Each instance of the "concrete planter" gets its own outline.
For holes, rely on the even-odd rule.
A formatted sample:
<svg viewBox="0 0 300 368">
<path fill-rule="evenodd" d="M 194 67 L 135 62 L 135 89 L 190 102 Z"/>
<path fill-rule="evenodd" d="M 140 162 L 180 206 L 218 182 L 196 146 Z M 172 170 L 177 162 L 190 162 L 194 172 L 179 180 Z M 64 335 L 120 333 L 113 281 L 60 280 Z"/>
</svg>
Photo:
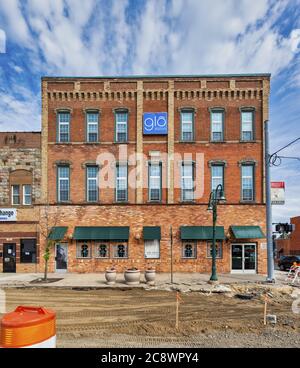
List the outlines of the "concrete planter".
<svg viewBox="0 0 300 368">
<path fill-rule="evenodd" d="M 114 285 L 116 281 L 116 270 L 106 270 L 105 275 L 106 281 L 108 285 Z"/>
<path fill-rule="evenodd" d="M 144 274 L 146 282 L 150 285 L 154 285 L 155 283 L 156 271 L 154 270 L 145 270 L 145 274 Z"/>
<path fill-rule="evenodd" d="M 129 269 L 124 272 L 124 276 L 126 284 L 129 285 L 138 285 L 140 282 L 140 270 L 136 269 L 137 270 L 133 270 Z"/>
</svg>

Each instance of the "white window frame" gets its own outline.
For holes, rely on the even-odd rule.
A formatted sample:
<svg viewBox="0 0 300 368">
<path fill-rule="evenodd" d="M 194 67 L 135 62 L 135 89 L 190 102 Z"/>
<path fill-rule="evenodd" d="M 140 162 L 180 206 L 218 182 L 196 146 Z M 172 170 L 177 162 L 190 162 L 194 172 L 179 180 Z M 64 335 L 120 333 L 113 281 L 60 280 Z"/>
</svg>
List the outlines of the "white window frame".
<svg viewBox="0 0 300 368">
<path fill-rule="evenodd" d="M 144 258 L 147 259 L 160 259 L 160 240 L 158 239 L 154 239 L 152 240 L 144 240 Z M 156 251 L 147 251 L 153 255 L 151 256 L 147 256 L 147 252 L 146 248 L 147 246 L 150 247 L 152 246 L 153 248 L 155 247 L 157 248 Z"/>
<path fill-rule="evenodd" d="M 58 166 L 57 170 L 58 180 L 57 178 L 58 190 L 58 202 L 68 202 L 70 199 L 70 168 L 69 166 L 65 166 L 61 165 L 62 166 Z M 68 199 L 64 200 L 61 200 L 61 182 L 63 181 L 67 181 L 68 185 Z M 67 178 L 63 177 L 63 179 L 60 175 L 60 169 L 63 168 L 67 168 L 68 170 L 68 176 Z"/>
<path fill-rule="evenodd" d="M 254 174 L 254 165 L 250 164 L 245 164 L 241 166 L 241 179 L 242 201 L 247 201 L 251 202 L 254 201 L 255 197 L 254 189 L 255 185 Z M 251 179 L 251 183 L 252 197 L 251 199 L 247 198 L 245 200 L 244 195 L 244 190 L 247 189 L 249 190 L 249 188 L 244 188 L 244 179 L 248 180 Z M 251 168 L 252 172 L 252 174 L 251 176 L 243 174 L 243 170 L 246 168 Z"/>
<path fill-rule="evenodd" d="M 99 140 L 99 113 L 97 112 L 89 111 L 86 113 L 87 127 L 87 142 L 90 143 L 97 143 Z M 89 120 L 89 116 L 90 116 L 93 115 L 97 116 L 97 120 L 95 123 L 94 121 L 90 122 Z M 90 134 L 96 134 L 96 140 L 91 140 L 90 138 Z M 92 131 L 91 133 L 90 129 L 92 126 L 96 126 L 96 131 Z"/>
<path fill-rule="evenodd" d="M 31 205 L 32 203 L 32 185 L 30 184 L 24 184 L 23 187 L 23 205 Z M 30 189 L 30 194 L 26 194 L 26 187 L 29 187 Z M 29 198 L 30 200 L 30 202 L 28 203 L 26 203 L 26 198 Z"/>
<path fill-rule="evenodd" d="M 241 113 L 241 140 L 244 141 L 252 141 L 254 138 L 254 112 L 251 110 L 242 110 Z M 251 116 L 251 121 L 244 121 L 244 115 L 246 114 L 250 114 Z M 251 133 L 251 135 L 250 139 L 245 139 L 244 137 L 244 133 Z M 245 124 L 248 128 L 251 124 L 251 130 L 247 129 L 248 130 L 244 129 Z"/>
<path fill-rule="evenodd" d="M 194 112 L 192 111 L 181 111 L 181 140 L 184 142 L 190 142 L 194 140 Z M 191 115 L 191 120 L 184 120 L 184 116 L 187 115 Z M 190 134 L 191 135 L 189 139 L 188 139 L 184 137 L 184 133 Z M 188 130 L 184 130 L 188 127 L 190 128 Z"/>
<path fill-rule="evenodd" d="M 220 110 L 213 110 L 215 111 L 211 111 L 211 141 L 214 142 L 220 142 L 224 141 L 224 111 Z M 214 121 L 214 115 L 218 115 L 216 114 L 221 115 L 221 122 L 219 121 Z M 215 133 L 221 133 L 220 138 L 221 139 L 215 139 L 214 134 Z M 217 128 L 216 130 L 216 126 L 219 126 L 218 130 Z"/>
<path fill-rule="evenodd" d="M 12 185 L 11 186 L 11 199 L 12 205 L 20 205 L 21 203 L 21 198 L 20 185 L 18 184 L 14 184 Z M 14 198 L 15 197 L 14 192 L 14 187 L 17 187 L 18 189 L 18 196 L 17 194 L 18 199 L 18 203 L 15 203 Z"/>
<path fill-rule="evenodd" d="M 108 242 L 102 241 L 104 242 L 97 242 L 94 246 L 94 250 L 95 258 L 100 259 L 109 259 L 110 257 L 110 244 Z M 99 254 L 99 247 L 103 245 L 105 245 L 107 249 L 107 256 L 105 257 L 101 257 Z"/>
<path fill-rule="evenodd" d="M 90 241 L 88 242 L 77 242 L 76 247 L 76 258 L 79 259 L 91 259 L 92 257 L 92 245 Z M 83 246 L 87 246 L 88 248 L 88 255 L 87 257 L 83 257 L 81 254 L 82 249 L 80 248 Z"/>
<path fill-rule="evenodd" d="M 119 111 L 115 112 L 115 118 L 116 134 L 115 138 L 116 142 L 120 142 L 120 143 L 129 141 L 128 140 L 128 111 Z M 121 141 L 118 137 L 118 135 L 119 133 L 126 134 L 126 136 L 124 140 L 122 139 Z M 122 115 L 126 115 L 126 120 L 118 121 L 118 117 Z M 120 126 L 125 126 L 125 133 L 124 131 L 120 131 Z"/>
<path fill-rule="evenodd" d="M 117 242 L 117 243 L 112 245 L 113 250 L 112 254 L 112 258 L 119 259 L 128 259 L 128 243 Z M 124 246 L 125 248 L 125 255 L 124 257 L 120 257 L 115 254 L 117 254 L 117 250 L 119 246 Z"/>
<path fill-rule="evenodd" d="M 223 193 L 222 193 L 224 197 L 225 195 L 224 182 L 224 178 L 225 166 L 222 164 L 212 164 L 211 167 L 211 191 L 215 191 L 218 185 L 221 184 L 222 186 Z M 214 169 L 216 168 L 221 168 L 222 170 L 222 176 L 214 175 Z M 217 184 L 215 186 L 214 183 L 216 180 Z M 220 196 L 220 192 L 218 192 L 218 196 Z"/>
<path fill-rule="evenodd" d="M 148 169 L 149 181 L 148 200 L 151 202 L 157 202 L 161 201 L 162 197 L 162 184 L 161 186 L 162 180 L 162 166 L 160 162 L 149 162 Z M 159 198 L 152 199 L 152 190 L 156 190 L 159 189 Z M 159 176 L 155 175 L 151 175 L 151 171 L 153 168 L 154 167 L 158 167 L 159 171 Z M 159 187 L 152 187 L 152 182 L 154 181 L 158 181 L 159 183 Z"/>
<path fill-rule="evenodd" d="M 99 192 L 98 181 L 99 167 L 95 165 L 89 165 L 87 166 L 86 167 L 86 181 L 87 179 L 86 186 L 86 196 L 87 202 L 97 202 L 99 198 Z M 91 190 L 89 189 L 89 185 L 91 182 L 95 182 L 96 184 L 96 198 L 95 200 L 91 200 L 89 196 Z M 95 168 L 96 170 L 96 177 L 89 177 L 89 169 L 91 168 Z"/>
<path fill-rule="evenodd" d="M 125 164 L 120 164 L 120 163 L 116 165 L 116 192 L 115 196 L 116 198 L 116 202 L 127 202 L 128 200 L 128 167 L 127 163 Z M 118 190 L 122 190 L 124 189 L 119 189 L 119 183 L 122 183 L 120 182 L 125 182 L 126 186 L 125 187 L 126 192 L 125 199 L 121 199 L 120 201 L 118 194 Z M 126 176 L 119 176 L 119 169 L 120 167 L 124 167 L 126 172 Z"/>
<path fill-rule="evenodd" d="M 222 259 L 223 257 L 223 242 L 219 240 L 216 240 L 216 258 L 218 259 Z M 208 241 L 207 244 L 207 253 L 206 258 L 211 259 L 212 257 L 212 241 Z"/>
<path fill-rule="evenodd" d="M 196 259 L 197 257 L 197 242 L 195 241 L 183 241 L 182 244 L 182 249 L 181 258 L 186 259 Z M 185 254 L 185 247 L 188 245 L 192 245 L 192 252 L 193 252 L 191 257 L 187 257 Z"/>
<path fill-rule="evenodd" d="M 194 201 L 194 197 L 195 183 L 194 163 L 192 162 L 182 162 L 181 167 L 181 201 L 184 202 L 190 202 Z M 191 166 L 192 171 L 192 175 L 183 175 L 185 174 L 184 170 L 184 166 Z M 184 182 L 185 184 L 185 180 L 191 180 L 192 182 L 193 187 L 191 188 L 183 188 L 185 187 Z M 185 191 L 192 192 L 192 198 L 190 199 L 188 198 L 187 200 L 185 197 Z"/>
<path fill-rule="evenodd" d="M 70 124 L 71 116 L 70 112 L 66 112 L 60 111 L 62 112 L 58 112 L 58 142 L 63 143 L 69 143 L 70 141 Z M 68 115 L 69 117 L 69 121 L 67 122 L 63 122 L 60 120 L 62 115 Z M 61 133 L 61 127 L 63 126 L 67 126 L 68 128 L 68 132 L 66 133 Z M 66 140 L 61 140 L 61 134 L 68 134 L 68 139 Z"/>
</svg>

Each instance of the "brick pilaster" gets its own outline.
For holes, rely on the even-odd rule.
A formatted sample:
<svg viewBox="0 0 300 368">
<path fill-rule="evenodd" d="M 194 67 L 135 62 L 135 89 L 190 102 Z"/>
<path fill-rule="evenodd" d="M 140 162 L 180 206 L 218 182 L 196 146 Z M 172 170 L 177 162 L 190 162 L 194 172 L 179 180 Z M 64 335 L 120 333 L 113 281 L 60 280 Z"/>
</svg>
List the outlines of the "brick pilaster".
<svg viewBox="0 0 300 368">
<path fill-rule="evenodd" d="M 168 94 L 168 203 L 174 203 L 174 163 L 173 159 L 174 153 L 174 81 L 170 79 L 169 83 Z"/>
</svg>

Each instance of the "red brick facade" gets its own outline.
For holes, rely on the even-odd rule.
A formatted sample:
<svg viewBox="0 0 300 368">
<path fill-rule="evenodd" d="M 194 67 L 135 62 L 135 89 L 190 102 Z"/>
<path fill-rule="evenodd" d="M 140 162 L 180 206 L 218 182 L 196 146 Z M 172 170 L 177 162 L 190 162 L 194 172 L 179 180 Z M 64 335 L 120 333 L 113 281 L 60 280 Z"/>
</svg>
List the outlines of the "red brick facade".
<svg viewBox="0 0 300 368">
<path fill-rule="evenodd" d="M 173 254 L 174 271 L 190 272 L 209 272 L 212 260 L 207 257 L 207 241 L 198 241 L 196 259 L 186 259 L 182 258 L 182 242 L 180 238 L 180 226 L 212 226 L 212 214 L 206 211 L 211 188 L 211 162 L 222 162 L 224 166 L 224 183 L 226 202 L 218 206 L 218 225 L 224 226 L 226 238 L 223 242 L 222 258 L 217 261 L 219 272 L 231 272 L 231 243 L 254 243 L 256 247 L 256 271 L 263 274 L 266 270 L 266 254 L 265 239 L 234 239 L 230 229 L 232 225 L 246 226 L 257 225 L 265 232 L 263 122 L 268 118 L 269 75 L 229 76 L 111 78 L 43 78 L 42 83 L 43 112 L 42 116 L 43 178 L 42 189 L 43 197 L 42 202 L 50 204 L 51 212 L 56 213 L 56 207 L 60 214 L 56 221 L 52 215 L 52 222 L 57 226 L 68 226 L 68 232 L 62 242 L 68 242 L 68 272 L 89 272 L 104 271 L 108 265 L 116 264 L 120 271 L 131 265 L 144 269 L 150 263 L 154 264 L 160 272 L 170 272 L 170 225 L 174 234 Z M 128 202 L 119 204 L 115 202 L 115 188 L 100 188 L 98 203 L 86 203 L 86 163 L 96 163 L 98 154 L 109 153 L 118 156 L 120 146 L 115 141 L 115 109 L 126 109 L 128 113 L 128 138 L 126 144 L 128 154 L 144 154 L 150 160 L 153 151 L 159 151 L 159 160 L 163 155 L 190 154 L 189 160 L 196 161 L 198 154 L 202 154 L 202 171 L 196 173 L 195 179 L 203 188 L 203 192 L 191 203 L 182 203 L 176 162 L 173 167 L 167 161 L 162 163 L 162 182 L 170 185 L 163 185 L 161 203 L 149 204 L 148 189 L 148 163 L 142 162 L 142 184 L 134 188 L 128 187 Z M 76 257 L 76 242 L 73 238 L 75 226 L 129 226 L 128 259 L 114 259 L 111 254 L 109 259 L 97 259 L 92 248 L 91 258 L 82 259 Z M 142 135 L 142 115 L 146 112 L 168 112 L 168 135 Z M 142 232 L 143 226 L 161 226 L 160 258 L 153 260 L 145 259 Z M 243 162 L 252 162 L 254 169 L 254 200 L 249 203 L 241 199 L 241 166 Z M 70 197 L 68 202 L 58 205 L 57 186 L 57 166 L 61 164 L 67 164 L 70 169 Z M 95 143 L 86 143 L 86 110 L 99 111 L 99 141 Z M 224 139 L 220 142 L 211 142 L 211 111 L 214 107 L 224 112 Z M 181 142 L 181 112 L 183 108 L 194 112 L 194 139 L 190 142 Z M 241 111 L 246 108 L 254 112 L 253 139 L 249 142 L 241 141 Z M 70 139 L 68 143 L 58 143 L 57 119 L 59 111 L 68 111 L 70 115 Z M 49 267 L 55 271 L 54 248 Z M 129 165 L 129 174 L 135 169 L 135 165 Z M 42 240 L 41 254 L 45 248 Z"/>
</svg>

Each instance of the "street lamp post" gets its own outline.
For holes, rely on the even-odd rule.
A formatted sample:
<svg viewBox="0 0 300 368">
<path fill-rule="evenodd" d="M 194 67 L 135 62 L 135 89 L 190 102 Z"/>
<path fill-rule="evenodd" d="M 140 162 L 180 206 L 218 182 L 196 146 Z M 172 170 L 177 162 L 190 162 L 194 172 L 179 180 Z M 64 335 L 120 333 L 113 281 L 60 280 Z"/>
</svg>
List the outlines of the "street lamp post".
<svg viewBox="0 0 300 368">
<path fill-rule="evenodd" d="M 208 210 L 212 211 L 213 215 L 213 219 L 212 240 L 212 270 L 210 280 L 212 282 L 217 282 L 218 280 L 216 266 L 216 232 L 217 210 L 217 205 L 220 201 L 224 200 L 223 187 L 220 183 L 210 194 L 209 202 L 208 206 Z"/>
</svg>

